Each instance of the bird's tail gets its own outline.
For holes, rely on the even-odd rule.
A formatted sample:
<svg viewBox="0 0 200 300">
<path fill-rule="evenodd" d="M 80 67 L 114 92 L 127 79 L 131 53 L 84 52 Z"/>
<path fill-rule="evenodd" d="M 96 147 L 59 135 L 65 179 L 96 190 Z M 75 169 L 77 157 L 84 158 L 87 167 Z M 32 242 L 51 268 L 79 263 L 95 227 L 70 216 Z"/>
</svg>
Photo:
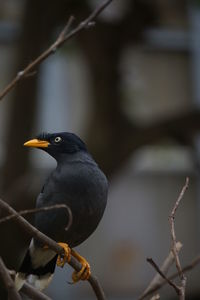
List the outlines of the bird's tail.
<svg viewBox="0 0 200 300">
<path fill-rule="evenodd" d="M 20 290 L 25 282 L 26 281 L 33 285 L 36 289 L 41 290 L 45 289 L 48 285 L 52 279 L 56 264 L 57 256 L 52 250 L 39 247 L 35 245 L 32 239 L 29 249 L 27 251 L 26 255 L 18 272 L 15 279 L 15 285 L 17 290 Z"/>
</svg>

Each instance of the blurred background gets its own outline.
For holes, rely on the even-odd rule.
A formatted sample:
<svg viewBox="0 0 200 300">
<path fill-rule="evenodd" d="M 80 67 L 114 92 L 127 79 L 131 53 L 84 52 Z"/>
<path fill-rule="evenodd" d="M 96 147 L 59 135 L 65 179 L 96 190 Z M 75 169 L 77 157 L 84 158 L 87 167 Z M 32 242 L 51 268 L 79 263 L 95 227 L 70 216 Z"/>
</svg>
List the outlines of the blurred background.
<svg viewBox="0 0 200 300">
<path fill-rule="evenodd" d="M 4 99 L 0 104 L 0 189 L 2 198 L 18 210 L 34 207 L 36 197 L 42 186 L 44 180 L 56 163 L 48 156 L 40 151 L 22 148 L 23 143 L 40 132 L 72 131 L 81 136 L 86 142 L 90 151 L 109 179 L 110 184 L 109 201 L 103 220 L 95 233 L 83 244 L 77 250 L 90 261 L 93 272 L 99 279 L 109 299 L 136 299 L 143 291 L 155 273 L 151 266 L 146 262 L 146 257 L 153 257 L 158 264 L 164 260 L 170 249 L 170 231 L 168 221 L 168 216 L 188 175 L 190 179 L 190 186 L 176 215 L 176 235 L 183 245 L 180 257 L 183 265 L 189 263 L 200 250 L 200 201 L 199 178 L 200 140 L 199 136 L 200 122 L 200 1 L 168 0 L 114 0 L 112 4 L 99 16 L 95 27 L 82 32 L 39 66 L 36 74 L 22 81 Z M 78 24 L 102 1 L 70 0 L 51 1 L 27 0 L 0 0 L 0 89 L 2 90 L 16 74 L 54 42 L 70 15 L 74 15 Z M 13 222 L 0 226 L 0 254 L 9 268 L 18 268 L 29 243 L 29 239 Z M 46 292 L 53 299 L 94 299 L 93 292 L 87 283 L 72 285 L 66 283 L 71 280 L 72 268 L 66 267 L 62 270 L 57 270 L 51 285 Z M 199 299 L 200 295 L 199 274 L 200 268 L 196 267 L 193 271 L 187 274 L 187 299 Z M 161 299 L 177 299 L 174 291 L 168 286 L 161 291 Z M 0 289 L 0 299 L 6 299 L 5 295 Z"/>
</svg>

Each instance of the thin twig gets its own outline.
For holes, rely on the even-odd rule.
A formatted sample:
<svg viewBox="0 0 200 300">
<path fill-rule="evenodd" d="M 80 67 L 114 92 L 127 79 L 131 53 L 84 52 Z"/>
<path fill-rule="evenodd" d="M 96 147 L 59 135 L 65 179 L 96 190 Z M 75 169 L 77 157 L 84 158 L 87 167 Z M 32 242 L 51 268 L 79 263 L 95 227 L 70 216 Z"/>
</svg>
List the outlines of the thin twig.
<svg viewBox="0 0 200 300">
<path fill-rule="evenodd" d="M 57 39 L 52 45 L 33 61 L 29 64 L 21 71 L 19 71 L 15 78 L 6 86 L 0 94 L 0 100 L 2 100 L 6 94 L 8 94 L 23 78 L 27 77 L 27 74 L 29 74 L 48 57 L 53 54 L 54 54 L 56 50 L 62 46 L 65 42 L 69 40 L 83 30 L 89 28 L 91 24 L 94 25 L 94 21 L 99 14 L 113 1 L 111 0 L 106 0 L 101 4 L 90 14 L 88 18 L 81 22 L 73 29 L 67 34 L 67 32 L 69 29 L 74 19 L 71 15 L 66 25 L 59 35 Z"/>
<path fill-rule="evenodd" d="M 199 255 L 193 259 L 191 263 L 182 268 L 183 273 L 184 272 L 187 272 L 191 270 L 199 264 L 200 264 L 200 255 Z M 175 273 L 171 275 L 170 278 L 172 279 L 176 277 L 177 277 L 178 273 Z"/>
<path fill-rule="evenodd" d="M 160 279 L 158 283 L 156 283 L 150 287 L 150 284 L 143 294 L 136 300 L 142 300 L 153 293 L 157 291 L 161 288 L 167 283 L 166 280 L 162 279 L 162 282 Z M 185 273 L 192 270 L 198 265 L 200 264 L 200 255 L 198 255 L 187 265 L 182 268 L 182 271 Z M 178 277 L 180 273 L 176 272 L 175 273 L 169 276 L 168 279 L 171 280 L 172 280 Z M 160 269 L 162 270 L 162 266 Z"/>
<path fill-rule="evenodd" d="M 66 25 L 61 32 L 58 37 L 56 42 L 58 43 L 64 39 L 65 39 L 66 36 L 71 26 L 75 19 L 75 18 L 74 16 L 70 16 L 68 21 Z"/>
<path fill-rule="evenodd" d="M 147 288 L 137 300 L 141 300 L 150 295 L 159 289 L 164 285 L 166 284 L 166 282 L 173 286 L 175 290 L 178 295 L 180 300 L 184 300 L 185 298 L 185 294 L 186 278 L 184 274 L 184 272 L 190 270 L 197 265 L 200 261 L 200 256 L 197 257 L 191 264 L 187 266 L 182 269 L 181 266 L 179 258 L 179 254 L 178 254 L 181 248 L 181 247 L 180 243 L 176 241 L 175 227 L 174 222 L 175 218 L 175 214 L 177 210 L 181 200 L 183 197 L 188 187 L 189 183 L 189 178 L 186 178 L 186 181 L 177 199 L 169 217 L 169 220 L 171 229 L 171 233 L 172 243 L 171 250 L 166 262 L 166 266 L 164 268 L 164 263 L 161 268 L 157 267 L 159 271 L 158 273 L 162 276 L 163 280 L 157 275 L 152 280 Z M 178 273 L 173 274 L 173 275 L 168 278 L 166 277 L 169 267 L 174 260 L 175 260 Z M 172 281 L 172 279 L 177 278 L 175 277 L 179 276 L 181 280 L 181 286 L 176 285 Z M 155 269 L 155 265 L 148 260 L 154 267 Z"/>
<path fill-rule="evenodd" d="M 171 229 L 171 233 L 172 245 L 171 247 L 174 254 L 176 265 L 176 267 L 178 271 L 181 282 L 181 286 L 179 286 L 179 298 L 180 300 L 184 300 L 185 298 L 185 294 L 186 280 L 187 280 L 182 270 L 178 253 L 176 246 L 176 242 L 175 225 L 174 221 L 175 219 L 175 214 L 183 197 L 189 185 L 189 179 L 187 176 L 185 184 L 182 189 L 177 199 L 169 217 L 169 221 Z"/>
<path fill-rule="evenodd" d="M 138 299 L 139 300 L 141 300 L 150 295 L 156 292 L 163 283 L 163 282 L 166 283 L 166 282 L 160 274 L 156 273 L 156 274 L 142 294 Z M 170 268 L 174 262 L 174 255 L 172 251 L 171 249 L 168 255 L 165 259 L 160 268 L 160 269 L 165 276 L 166 276 Z M 183 245 L 179 242 L 178 241 L 176 246 L 178 252 L 181 250 L 182 246 Z"/>
<path fill-rule="evenodd" d="M 175 284 L 169 279 L 164 275 L 166 274 L 164 274 L 153 260 L 152 258 L 147 258 L 147 262 L 149 262 L 155 269 L 160 275 L 161 277 L 162 275 L 163 279 L 165 279 L 168 284 L 172 286 L 175 290 L 178 295 L 179 293 L 179 289 L 176 284 Z"/>
<path fill-rule="evenodd" d="M 63 204 L 55 204 L 57 205 L 53 205 L 39 208 L 30 209 L 21 211 L 18 212 L 18 215 L 25 215 L 42 212 L 42 211 L 46 211 L 60 209 L 65 209 L 67 211 L 68 215 L 69 218 L 68 223 L 65 229 L 66 230 L 68 230 L 70 227 L 72 223 L 73 218 L 71 210 L 67 205 Z M 18 216 L 15 214 L 11 214 L 13 215 L 9 215 L 1 219 L 0 220 L 0 224 L 8 221 L 14 219 L 12 218 L 16 218 Z"/>
<path fill-rule="evenodd" d="M 21 300 L 21 297 L 17 291 L 15 287 L 15 286 L 14 282 L 9 273 L 9 272 L 6 267 L 1 257 L 0 258 L 0 275 L 1 281 L 4 285 L 7 291 L 8 295 L 8 299 L 11 300 Z"/>
<path fill-rule="evenodd" d="M 1 199 L 0 200 L 0 208 L 4 210 L 8 213 L 13 215 L 14 214 L 16 215 L 15 222 L 19 224 L 24 231 L 32 237 L 36 239 L 42 243 L 44 245 L 46 245 L 51 249 L 61 256 L 64 255 L 64 251 L 62 247 L 59 245 L 53 240 L 41 232 L 37 229 L 21 216 L 9 205 Z M 98 300 L 106 300 L 105 295 L 103 290 L 100 284 L 97 279 L 97 278 L 92 275 L 91 275 L 88 280 L 91 285 L 96 296 Z M 80 263 L 72 256 L 71 255 L 71 259 L 69 263 L 76 271 L 80 271 L 81 267 L 82 267 Z"/>
<path fill-rule="evenodd" d="M 173 251 L 176 263 L 176 266 L 179 273 L 180 278 L 182 279 L 184 276 L 184 274 L 183 274 L 179 258 L 177 251 L 176 244 L 175 223 L 174 225 L 175 214 L 178 207 L 180 203 L 180 202 L 184 195 L 188 187 L 189 183 L 189 179 L 187 176 L 186 180 L 185 185 L 184 185 L 174 206 L 169 217 L 169 220 L 171 228 L 172 247 L 172 251 Z"/>
</svg>

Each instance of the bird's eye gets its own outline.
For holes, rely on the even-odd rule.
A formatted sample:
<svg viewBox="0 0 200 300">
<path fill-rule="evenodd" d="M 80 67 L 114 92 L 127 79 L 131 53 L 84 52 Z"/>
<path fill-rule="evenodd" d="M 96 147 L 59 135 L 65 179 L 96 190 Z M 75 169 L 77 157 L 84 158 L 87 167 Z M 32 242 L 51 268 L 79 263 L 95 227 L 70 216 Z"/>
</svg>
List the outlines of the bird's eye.
<svg viewBox="0 0 200 300">
<path fill-rule="evenodd" d="M 61 137 L 57 136 L 59 137 L 57 137 L 53 140 L 57 143 L 61 142 L 62 138 L 61 140 Z"/>
</svg>

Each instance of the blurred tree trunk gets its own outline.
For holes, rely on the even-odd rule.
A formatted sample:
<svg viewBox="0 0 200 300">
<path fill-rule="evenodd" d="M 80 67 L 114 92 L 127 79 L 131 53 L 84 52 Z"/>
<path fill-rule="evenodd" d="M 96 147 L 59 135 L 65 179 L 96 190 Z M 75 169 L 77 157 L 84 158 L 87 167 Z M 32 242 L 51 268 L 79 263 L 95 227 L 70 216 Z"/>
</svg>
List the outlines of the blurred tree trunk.
<svg viewBox="0 0 200 300">
<path fill-rule="evenodd" d="M 141 39 L 142 33 L 145 27 L 155 23 L 155 17 L 154 6 L 145 1 L 130 1 L 127 12 L 119 21 L 109 22 L 104 22 L 98 21 L 94 30 L 89 30 L 81 34 L 78 38 L 80 46 L 86 58 L 90 73 L 90 77 L 92 82 L 92 105 L 93 109 L 89 126 L 87 140 L 89 148 L 107 175 L 113 174 L 119 167 L 119 161 L 124 161 L 127 156 L 130 156 L 133 150 L 133 146 L 132 139 L 137 128 L 128 120 L 123 111 L 123 96 L 121 92 L 121 87 L 122 81 L 120 67 L 121 60 L 123 52 L 128 45 L 137 43 Z"/>
</svg>

